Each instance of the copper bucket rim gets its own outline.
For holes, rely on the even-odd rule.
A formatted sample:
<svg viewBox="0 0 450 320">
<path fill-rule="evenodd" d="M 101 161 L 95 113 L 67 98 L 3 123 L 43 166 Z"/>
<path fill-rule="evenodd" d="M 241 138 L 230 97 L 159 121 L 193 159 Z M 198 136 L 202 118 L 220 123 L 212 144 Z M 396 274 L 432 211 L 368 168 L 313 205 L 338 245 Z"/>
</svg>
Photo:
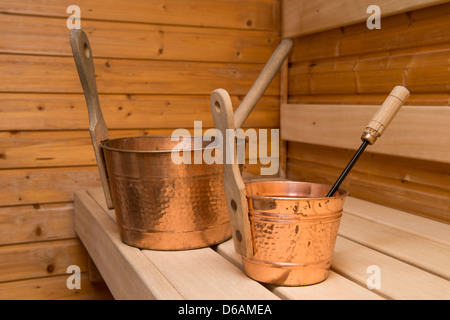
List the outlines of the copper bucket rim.
<svg viewBox="0 0 450 320">
<path fill-rule="evenodd" d="M 116 152 L 132 153 L 149 154 L 157 154 L 187 151 L 183 149 L 173 149 L 167 150 L 169 149 L 155 150 L 138 150 L 118 148 L 107 146 L 106 143 L 110 142 L 123 140 L 128 139 L 144 139 L 171 138 L 171 136 L 134 136 L 130 137 L 123 137 L 111 139 L 103 140 L 100 144 L 100 148 Z M 189 151 L 202 151 L 216 148 L 216 145 L 210 146 L 215 142 L 212 140 L 209 145 L 201 148 L 189 148 L 188 152 Z M 201 136 L 181 136 L 188 138 L 195 138 L 199 139 L 204 137 Z M 210 141 L 205 141 L 208 142 Z"/>
<path fill-rule="evenodd" d="M 332 198 L 345 197 L 349 196 L 349 192 L 345 189 L 339 188 L 338 194 L 331 197 L 295 197 L 275 196 L 253 195 L 249 195 L 246 191 L 246 197 L 252 199 L 260 199 L 265 200 L 263 199 L 276 200 L 288 200 L 292 201 L 299 200 L 323 200 Z M 332 186 L 325 184 L 309 182 L 302 181 L 288 180 L 266 180 L 264 181 L 256 181 L 246 182 L 245 185 L 255 184 L 259 183 L 282 184 L 290 184 L 307 185 L 305 184 L 327 187 L 331 189 Z"/>
</svg>

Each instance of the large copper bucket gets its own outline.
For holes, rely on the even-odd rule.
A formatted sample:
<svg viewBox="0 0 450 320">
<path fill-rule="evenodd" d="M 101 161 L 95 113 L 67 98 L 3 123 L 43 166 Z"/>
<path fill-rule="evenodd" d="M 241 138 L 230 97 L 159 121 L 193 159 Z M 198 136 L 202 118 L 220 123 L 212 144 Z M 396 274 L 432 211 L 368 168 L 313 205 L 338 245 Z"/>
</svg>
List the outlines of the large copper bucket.
<svg viewBox="0 0 450 320">
<path fill-rule="evenodd" d="M 142 137 L 122 138 L 103 141 L 101 145 L 105 160 L 117 221 L 122 239 L 125 243 L 142 248 L 165 250 L 177 250 L 204 247 L 219 243 L 229 238 L 231 234 L 223 187 L 223 169 L 221 165 L 215 164 L 209 165 L 203 162 L 199 164 L 194 163 L 194 152 L 201 153 L 212 142 L 203 142 L 203 147 L 199 150 L 186 149 L 197 144 L 193 141 L 198 138 L 201 146 L 202 137 L 184 137 L 182 142 L 189 144 L 184 146 L 178 141 L 171 141 L 171 137 Z M 171 153 L 182 151 L 189 152 L 190 164 L 184 163 L 176 164 L 171 161 Z"/>
<path fill-rule="evenodd" d="M 330 190 L 330 186 L 312 183 L 289 181 L 260 181 L 245 184 L 247 194 L 253 251 L 253 257 L 243 257 L 244 272 L 250 277 L 256 280 L 267 283 L 290 286 L 308 285 L 320 282 L 326 279 L 329 271 L 345 199 L 348 194 L 345 190 L 340 189 L 335 196 L 326 198 L 326 194 Z"/>
<path fill-rule="evenodd" d="M 116 218 L 122 241 L 130 245 L 145 249 L 172 250 L 189 249 L 210 246 L 226 240 L 231 237 L 231 232 L 223 188 L 223 166 L 218 164 L 197 163 L 193 159 L 195 152 L 204 152 L 205 145 L 202 141 L 200 150 L 194 150 L 197 144 L 188 139 L 182 139 L 192 147 L 180 145 L 180 141 L 171 141 L 171 137 L 138 137 L 122 138 L 110 140 L 99 102 L 96 85 L 92 53 L 86 33 L 79 29 L 72 29 L 70 35 L 73 54 L 89 111 L 89 129 L 107 205 L 111 209 L 115 209 Z M 173 150 L 176 145 L 191 156 L 191 162 L 176 164 L 172 161 L 171 154 L 180 150 Z"/>
</svg>

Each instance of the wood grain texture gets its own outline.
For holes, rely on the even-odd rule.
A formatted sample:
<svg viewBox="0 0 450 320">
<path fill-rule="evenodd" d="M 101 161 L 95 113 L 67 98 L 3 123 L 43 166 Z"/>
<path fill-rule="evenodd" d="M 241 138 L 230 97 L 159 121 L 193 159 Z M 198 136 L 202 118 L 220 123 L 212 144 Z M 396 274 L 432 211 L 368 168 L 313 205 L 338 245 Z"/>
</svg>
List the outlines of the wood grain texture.
<svg viewBox="0 0 450 320">
<path fill-rule="evenodd" d="M 379 110 L 380 106 L 354 105 L 299 105 L 287 104 L 281 106 L 281 139 L 357 150 L 360 144 L 359 140 L 364 130 L 364 126 Z M 450 120 L 450 108 L 409 106 L 401 109 L 384 134 L 374 145 L 369 147 L 366 151 L 427 160 L 450 163 L 450 151 L 448 147 L 450 132 L 448 124 Z"/>
<path fill-rule="evenodd" d="M 95 284 L 90 281 L 88 275 L 85 273 L 81 273 L 81 289 L 77 289 L 69 290 L 66 285 L 67 279 L 69 275 L 64 275 L 31 279 L 27 279 L 16 281 L 0 283 L 0 299 L 5 300 L 111 300 L 114 298 L 105 284 Z"/>
<path fill-rule="evenodd" d="M 344 26 L 367 20 L 371 16 L 367 12 L 367 8 L 375 3 L 369 0 L 351 0 L 353 1 L 343 0 L 335 1 L 315 0 L 306 2 L 299 0 L 285 0 L 283 3 L 283 37 L 292 37 L 313 33 Z M 449 2 L 445 0 L 399 0 L 394 2 L 386 0 L 381 0 L 375 4 L 380 7 L 381 18 L 405 12 Z M 297 18 L 301 15 L 301 19 Z"/>
<path fill-rule="evenodd" d="M 73 205 L 70 201 L 65 203 L 49 204 L 39 204 L 19 206 L 0 207 L 0 245 L 24 243 L 29 242 L 55 240 L 72 238 L 76 237 L 73 225 Z"/>
<path fill-rule="evenodd" d="M 293 64 L 289 71 L 289 94 L 310 94 L 314 95 L 337 94 L 377 94 L 389 91 L 397 85 L 406 86 L 412 94 L 421 93 L 443 93 L 449 90 L 450 77 L 448 73 L 450 53 L 448 45 L 440 51 L 419 53 L 409 53 L 402 55 L 395 55 L 387 53 L 377 54 L 377 57 L 370 56 L 346 57 L 339 59 L 327 59 L 307 63 L 303 62 Z"/>
<path fill-rule="evenodd" d="M 168 133 L 170 128 L 192 128 L 197 120 L 202 121 L 202 126 L 210 128 L 214 126 L 210 108 L 210 95 L 144 95 L 122 94 L 100 94 L 99 97 L 105 120 L 109 129 L 148 129 L 152 128 L 165 129 Z M 2 117 L 0 124 L 0 130 L 9 131 L 16 133 L 20 130 L 63 130 L 88 129 L 88 112 L 83 94 L 44 94 L 22 93 L 0 93 L 0 113 Z M 276 96 L 263 96 L 244 124 L 244 128 L 257 127 L 275 128 L 279 126 L 279 102 Z M 234 105 L 238 106 L 243 99 L 243 95 L 233 95 L 231 98 Z"/>
<path fill-rule="evenodd" d="M 375 265 L 380 268 L 381 276 L 381 288 L 373 291 L 390 299 L 400 300 L 423 299 L 432 299 L 445 300 L 450 297 L 449 286 L 449 281 L 434 275 L 417 267 L 401 261 L 386 254 L 349 240 L 342 236 L 338 236 L 336 243 L 332 265 L 332 269 L 340 273 L 345 271 L 348 277 L 352 280 L 362 285 L 367 285 L 368 278 L 372 274 L 367 272 L 369 266 Z M 351 258 L 358 255 L 358 259 Z M 380 241 L 387 241 L 383 239 Z"/>
<path fill-rule="evenodd" d="M 354 170 L 346 178 L 342 185 L 342 188 L 348 190 L 350 194 L 356 197 L 387 206 L 397 208 L 414 213 L 442 221 L 450 222 L 450 195 L 449 191 L 444 189 L 426 185 L 410 183 L 406 180 L 401 180 L 393 179 L 385 174 L 381 176 L 361 173 L 356 170 L 358 164 L 356 164 Z M 332 185 L 342 172 L 343 167 L 327 166 L 320 164 L 307 162 L 303 162 L 293 159 L 288 159 L 288 178 L 301 181 L 307 181 Z M 347 158 L 347 163 L 351 159 Z"/>
<path fill-rule="evenodd" d="M 147 94 L 208 94 L 213 90 L 220 87 L 227 88 L 231 94 L 242 95 L 248 91 L 264 65 L 252 64 L 230 64 L 201 62 L 163 61 L 150 61 L 140 60 L 134 61 L 118 59 L 94 59 L 98 93 Z M 53 57 L 9 55 L 0 55 L 0 72 L 6 75 L 0 92 L 81 93 L 82 89 L 77 75 L 73 58 L 69 57 Z M 277 76 L 267 90 L 266 94 L 276 96 L 279 92 L 279 76 Z M 92 44 L 94 51 L 96 44 Z M 47 81 L 40 81 L 43 77 Z"/>
<path fill-rule="evenodd" d="M 0 265 L 2 272 L 0 276 L 0 281 L 11 281 L 23 279 L 65 274 L 69 265 L 78 265 L 83 273 L 87 270 L 87 264 L 86 253 L 79 239 L 69 239 L 47 242 L 37 242 L 0 247 Z"/>
<path fill-rule="evenodd" d="M 263 0 L 259 1 L 247 0 L 237 2 L 233 0 L 224 0 L 218 1 L 212 6 L 210 0 L 195 0 L 191 1 L 177 0 L 138 0 L 131 2 L 120 0 L 108 0 L 100 2 L 89 0 L 81 0 L 76 3 L 80 7 L 83 20 L 96 20 L 130 22 L 135 22 L 156 24 L 179 25 L 241 29 L 278 31 L 280 27 L 280 3 L 276 0 Z M 47 0 L 43 3 L 30 0 L 21 1 L 5 0 L 0 3 L 0 11 L 10 13 L 29 15 L 60 17 L 68 18 L 70 14 L 66 13 L 67 7 L 74 4 L 72 0 Z"/>
<path fill-rule="evenodd" d="M 407 185 L 423 185 L 432 188 L 450 191 L 450 166 L 446 163 L 408 158 L 369 152 L 364 152 L 359 159 L 352 171 L 382 177 L 387 177 Z M 297 142 L 289 142 L 288 157 L 299 161 L 299 163 L 304 162 L 319 164 L 329 167 L 345 168 L 345 167 L 354 154 L 355 150 L 309 144 Z"/>
<path fill-rule="evenodd" d="M 383 298 L 346 278 L 345 276 L 330 271 L 326 281 L 311 286 L 293 287 L 277 286 L 269 285 L 268 288 L 274 293 L 282 299 L 303 300 L 382 300 Z M 232 239 L 219 245 L 216 250 L 227 259 L 243 270 L 242 261 L 241 256 L 235 253 Z"/>
<path fill-rule="evenodd" d="M 214 28 L 163 25 L 83 20 L 82 28 L 86 32 L 93 47 L 94 58 L 113 58 L 196 61 L 247 63 L 265 63 L 280 40 L 278 32 L 264 31 L 229 30 Z M 66 26 L 66 18 L 54 18 L 13 15 L 0 13 L 0 27 L 5 33 L 3 40 L 0 44 L 0 52 L 5 53 L 36 54 L 66 56 L 72 56 L 69 41 L 69 31 Z"/>
<path fill-rule="evenodd" d="M 33 168 L 27 169 L 12 169 L 2 170 L 0 177 L 0 183 L 3 187 L 0 197 L 0 206 L 48 203 L 73 201 L 73 195 L 76 190 L 99 186 L 100 180 L 98 173 L 98 168 L 95 166 L 87 166 L 85 167 L 40 168 L 40 169 Z"/>
</svg>

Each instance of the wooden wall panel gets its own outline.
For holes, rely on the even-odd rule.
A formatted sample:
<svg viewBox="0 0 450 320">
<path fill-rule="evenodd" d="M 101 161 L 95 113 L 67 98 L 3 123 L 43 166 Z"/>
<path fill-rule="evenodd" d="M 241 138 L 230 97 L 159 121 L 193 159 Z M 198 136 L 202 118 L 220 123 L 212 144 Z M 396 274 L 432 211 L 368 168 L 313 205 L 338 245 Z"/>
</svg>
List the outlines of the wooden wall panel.
<svg viewBox="0 0 450 320">
<path fill-rule="evenodd" d="M 282 104 L 280 112 L 281 137 L 285 140 L 357 150 L 360 145 L 360 139 L 365 127 L 380 108 L 378 105 L 329 105 L 307 104 Z M 376 143 L 367 150 L 371 152 L 431 161 L 450 163 L 450 153 L 448 136 L 450 136 L 450 108 L 426 106 L 403 106 L 397 114 L 387 130 L 383 135 L 382 143 Z"/>
<path fill-rule="evenodd" d="M 83 20 L 97 20 L 146 23 L 155 24 L 180 25 L 242 29 L 247 30 L 261 30 L 278 31 L 280 27 L 280 5 L 278 0 L 245 0 L 237 2 L 233 0 L 220 0 L 212 4 L 210 0 L 154 0 L 150 1 L 146 0 L 125 1 L 121 0 L 105 0 L 101 1 L 89 0 L 78 0 L 76 4 L 80 7 Z M 2 0 L 0 4 L 0 11 L 8 13 L 57 17 L 69 17 L 66 13 L 67 7 L 74 4 L 72 0 L 49 0 L 43 1 L 27 0 L 23 1 L 9 0 Z"/>
<path fill-rule="evenodd" d="M 111 295 L 105 286 L 90 284 L 86 271 L 87 255 L 73 230 L 73 195 L 76 190 L 101 186 L 88 131 L 88 113 L 72 55 L 66 21 L 70 14 L 65 11 L 74 2 L 68 0 L 22 1 L 0 0 L 0 133 L 0 264 L 2 271 L 0 282 L 0 298 L 19 299 L 110 299 Z M 235 108 L 239 105 L 280 40 L 280 0 L 221 0 L 212 2 L 208 0 L 138 0 L 134 1 L 114 0 L 99 1 L 82 0 L 75 3 L 81 8 L 81 25 L 88 35 L 93 51 L 100 102 L 111 137 L 146 135 L 170 135 L 175 128 L 192 129 L 195 120 L 203 120 L 203 130 L 213 126 L 209 103 L 211 91 L 220 87 L 229 91 Z M 280 77 L 277 76 L 243 127 L 277 128 L 279 124 L 279 95 Z M 67 290 L 65 269 L 70 263 L 82 266 L 82 290 Z M 245 165 L 246 174 L 258 173 L 260 164 Z"/>
<path fill-rule="evenodd" d="M 0 241 L 1 245 L 24 243 L 28 242 L 43 241 L 65 239 L 73 238 L 76 236 L 73 225 L 73 203 L 69 202 L 62 203 L 44 204 L 39 204 L 14 206 L 0 207 Z"/>
<path fill-rule="evenodd" d="M 81 273 L 81 289 L 74 289 L 70 290 L 66 287 L 66 283 L 68 275 L 63 275 L 47 277 L 27 279 L 23 280 L 0 283 L 0 299 L 5 300 L 112 300 L 113 296 L 109 291 L 105 283 L 93 283 L 90 281 L 87 273 Z M 67 288 L 65 290 L 61 290 L 61 288 Z"/>
<path fill-rule="evenodd" d="M 380 105 L 395 85 L 405 85 L 412 93 L 406 104 L 412 106 L 438 106 L 442 108 L 450 108 L 450 35 L 449 31 L 450 3 L 446 3 L 382 18 L 380 30 L 369 30 L 364 22 L 350 25 L 340 25 L 336 28 L 295 38 L 293 52 L 290 58 L 288 102 L 306 104 L 339 104 Z M 450 164 L 371 153 L 369 147 L 346 180 L 344 187 L 355 196 L 437 219 L 450 222 L 449 212 L 450 208 L 449 191 Z M 333 184 L 354 153 L 353 150 L 294 142 L 288 142 L 287 147 L 287 168 L 289 178 Z M 382 137 L 377 144 L 383 144 Z M 430 112 L 438 109 L 430 107 Z M 408 129 L 403 133 L 408 136 Z M 367 123 L 361 123 L 362 128 Z"/>
<path fill-rule="evenodd" d="M 107 59 L 98 58 L 94 60 L 98 92 L 112 94 L 201 94 L 208 95 L 216 88 L 224 88 L 231 94 L 245 95 L 262 69 L 263 64 L 242 64 L 198 62 Z M 81 86 L 72 57 L 61 57 L 29 56 L 2 54 L 0 58 L 0 71 L 5 81 L 1 87 L 0 92 L 26 92 L 77 93 L 82 92 Z M 276 77 L 265 93 L 269 95 L 276 95 L 279 90 L 279 77 Z"/>
<path fill-rule="evenodd" d="M 371 14 L 367 14 L 367 8 L 371 5 L 376 4 L 380 9 L 381 17 L 386 17 L 397 14 L 402 12 L 406 12 L 447 2 L 447 0 L 398 0 L 394 1 L 386 0 L 379 0 L 375 3 L 370 0 L 336 0 L 332 1 L 320 0 L 312 0 L 308 1 L 296 0 L 283 0 L 283 37 L 292 37 L 304 35 L 353 24 L 367 20 Z"/>
<path fill-rule="evenodd" d="M 82 26 L 93 45 L 93 53 L 95 57 L 167 60 L 176 60 L 193 61 L 265 63 L 277 45 L 279 33 L 271 31 L 249 31 L 183 26 L 176 26 L 102 21 L 93 21 L 85 20 Z M 0 13 L 0 27 L 6 34 L 5 39 L 0 44 L 0 51 L 11 53 L 32 53 L 36 54 L 72 56 L 67 27 L 65 18 L 55 18 L 13 15 Z"/>
<path fill-rule="evenodd" d="M 142 129 L 187 128 L 192 127 L 195 120 L 201 120 L 203 127 L 213 127 L 214 125 L 210 109 L 210 95 L 166 95 L 100 94 L 99 98 L 106 123 L 109 129 Z M 0 102 L 2 109 L 2 121 L 0 121 L 0 130 L 15 132 L 19 130 L 62 130 L 66 129 L 75 130 L 81 129 L 85 130 L 89 127 L 86 102 L 83 94 L 40 94 L 30 93 L 18 94 L 4 93 Z M 242 127 L 259 127 L 274 128 L 279 126 L 279 101 L 276 96 L 263 96 Z M 235 109 L 242 101 L 244 95 L 232 95 L 231 98 Z"/>
</svg>

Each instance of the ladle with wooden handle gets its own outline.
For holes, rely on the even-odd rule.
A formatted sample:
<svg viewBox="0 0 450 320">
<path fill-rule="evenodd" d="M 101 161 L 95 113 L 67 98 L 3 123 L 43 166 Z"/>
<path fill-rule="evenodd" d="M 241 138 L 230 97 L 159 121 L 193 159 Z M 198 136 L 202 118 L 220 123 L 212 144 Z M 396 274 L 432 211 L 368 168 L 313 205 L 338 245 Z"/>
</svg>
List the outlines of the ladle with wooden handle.
<svg viewBox="0 0 450 320">
<path fill-rule="evenodd" d="M 382 134 L 408 98 L 410 94 L 406 88 L 401 86 L 396 86 L 375 115 L 366 127 L 361 137 L 362 143 L 360 147 L 328 193 L 327 197 L 333 196 L 354 165 L 368 145 L 372 145 Z"/>
<path fill-rule="evenodd" d="M 91 49 L 88 38 L 82 29 L 72 29 L 70 33 L 70 41 L 75 62 L 84 93 L 88 108 L 89 118 L 89 130 L 99 170 L 101 180 L 108 208 L 113 209 L 114 207 L 111 194 L 103 153 L 100 147 L 101 142 L 109 139 L 108 131 L 101 109 L 97 91 L 93 58 Z"/>
<path fill-rule="evenodd" d="M 226 153 L 235 147 L 234 140 L 225 139 L 227 129 L 235 130 L 241 127 L 266 89 L 268 87 L 288 55 L 292 47 L 292 39 L 285 39 L 279 45 L 268 61 L 237 110 L 234 113 L 231 100 L 227 92 L 223 89 L 214 90 L 211 95 L 211 108 L 215 126 L 217 130 L 221 131 L 225 143 L 224 148 L 224 180 L 225 192 L 230 219 L 231 227 L 234 240 L 235 251 L 245 257 L 249 257 L 253 256 L 253 249 L 250 226 L 248 222 L 248 208 L 245 187 L 239 168 L 235 152 L 231 163 L 225 162 Z"/>
</svg>

